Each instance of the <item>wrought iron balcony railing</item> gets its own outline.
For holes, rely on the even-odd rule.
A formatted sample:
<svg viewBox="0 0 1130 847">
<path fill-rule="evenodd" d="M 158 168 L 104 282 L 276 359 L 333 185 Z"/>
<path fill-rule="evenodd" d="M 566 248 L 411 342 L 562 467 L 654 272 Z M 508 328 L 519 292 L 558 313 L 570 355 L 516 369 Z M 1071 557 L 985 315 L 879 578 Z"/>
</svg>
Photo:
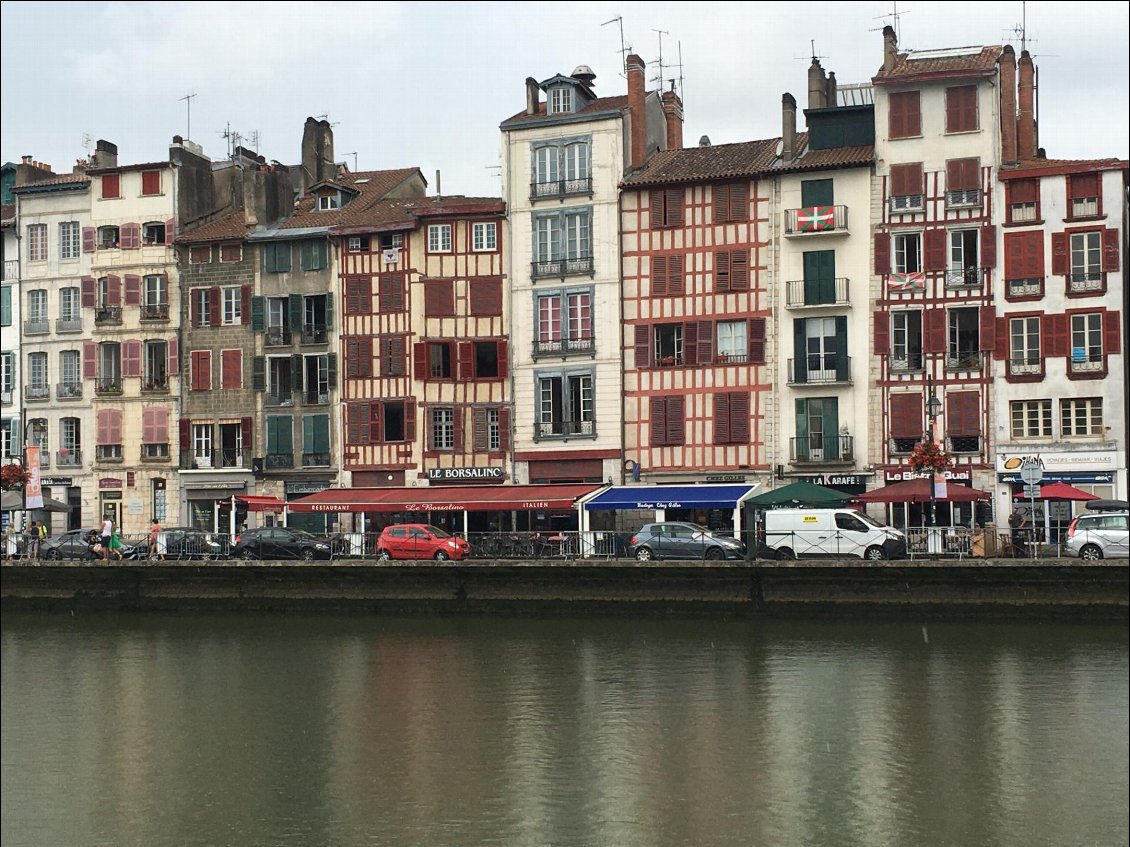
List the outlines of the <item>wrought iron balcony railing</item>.
<svg viewBox="0 0 1130 847">
<path fill-rule="evenodd" d="M 533 278 L 560 277 L 571 275 L 592 273 L 594 265 L 592 255 L 572 258 L 564 258 L 553 260 L 533 262 L 531 271 Z"/>
<path fill-rule="evenodd" d="M 589 437 L 596 435 L 596 426 L 594 420 L 584 421 L 574 421 L 556 420 L 535 423 L 535 440 L 546 438 L 562 438 L 582 436 Z"/>
<path fill-rule="evenodd" d="M 854 437 L 849 435 L 836 435 L 829 436 L 813 436 L 795 437 L 790 439 L 790 463 L 854 462 Z"/>
<path fill-rule="evenodd" d="M 531 183 L 530 194 L 531 200 L 562 197 L 588 194 L 592 193 L 592 181 L 591 177 Z"/>
</svg>

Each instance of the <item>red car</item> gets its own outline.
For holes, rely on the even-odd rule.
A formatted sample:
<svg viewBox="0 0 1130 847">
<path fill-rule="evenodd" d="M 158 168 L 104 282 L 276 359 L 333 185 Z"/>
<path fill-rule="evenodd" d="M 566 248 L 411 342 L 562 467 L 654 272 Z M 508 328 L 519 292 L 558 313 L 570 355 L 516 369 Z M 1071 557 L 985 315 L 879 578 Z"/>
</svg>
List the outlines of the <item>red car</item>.
<svg viewBox="0 0 1130 847">
<path fill-rule="evenodd" d="M 425 524 L 400 524 L 388 526 L 382 531 L 377 543 L 377 557 L 382 560 L 397 559 L 412 559 L 461 560 L 470 554 L 470 545 L 465 539 L 452 535 L 437 527 Z"/>
</svg>

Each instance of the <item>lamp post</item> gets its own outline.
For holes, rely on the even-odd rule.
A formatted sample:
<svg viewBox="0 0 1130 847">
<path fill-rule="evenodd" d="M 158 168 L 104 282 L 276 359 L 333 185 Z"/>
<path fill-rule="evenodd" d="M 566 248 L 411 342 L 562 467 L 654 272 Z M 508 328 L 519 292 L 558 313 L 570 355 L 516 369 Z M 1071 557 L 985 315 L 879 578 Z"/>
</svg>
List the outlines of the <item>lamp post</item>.
<svg viewBox="0 0 1130 847">
<path fill-rule="evenodd" d="M 926 379 L 926 398 L 924 406 L 926 418 L 926 424 L 924 436 L 924 441 L 932 445 L 934 441 L 934 425 L 941 412 L 942 404 L 935 392 L 932 375 L 927 374 Z M 931 468 L 929 488 L 930 500 L 930 510 L 929 514 L 931 527 L 936 526 L 936 515 L 935 478 L 936 468 Z"/>
</svg>

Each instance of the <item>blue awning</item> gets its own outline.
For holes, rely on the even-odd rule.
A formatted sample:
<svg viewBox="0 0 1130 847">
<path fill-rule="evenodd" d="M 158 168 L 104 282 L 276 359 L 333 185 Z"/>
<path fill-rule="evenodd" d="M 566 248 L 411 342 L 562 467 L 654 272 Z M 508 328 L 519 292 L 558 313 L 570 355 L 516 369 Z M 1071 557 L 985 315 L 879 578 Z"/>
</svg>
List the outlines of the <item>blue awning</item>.
<svg viewBox="0 0 1130 847">
<path fill-rule="evenodd" d="M 753 493 L 760 486 L 756 485 L 690 485 L 680 486 L 645 485 L 641 486 L 613 486 L 584 504 L 584 508 L 590 510 L 633 509 L 721 508 L 734 509 L 738 503 Z"/>
</svg>

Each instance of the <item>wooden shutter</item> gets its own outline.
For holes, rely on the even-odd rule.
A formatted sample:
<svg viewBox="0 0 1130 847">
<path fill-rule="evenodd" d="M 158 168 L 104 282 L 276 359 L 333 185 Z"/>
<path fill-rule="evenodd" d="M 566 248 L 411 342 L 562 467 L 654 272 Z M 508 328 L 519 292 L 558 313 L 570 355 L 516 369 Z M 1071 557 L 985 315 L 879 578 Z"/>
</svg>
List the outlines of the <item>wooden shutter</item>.
<svg viewBox="0 0 1130 847">
<path fill-rule="evenodd" d="M 666 407 L 665 398 L 657 397 L 650 397 L 650 446 L 666 446 Z"/>
<path fill-rule="evenodd" d="M 242 350 L 221 350 L 221 389 L 242 389 Z"/>
<path fill-rule="evenodd" d="M 1006 315 L 996 318 L 994 357 L 999 360 L 1004 360 L 1009 358 L 1010 352 L 1010 332 L 1009 319 Z"/>
<path fill-rule="evenodd" d="M 923 351 L 931 353 L 942 353 L 946 351 L 946 312 L 941 306 L 932 308 L 925 308 L 923 316 Z"/>
<path fill-rule="evenodd" d="M 456 379 L 462 382 L 476 379 L 475 366 L 474 343 L 467 341 L 457 343 L 456 357 L 457 361 Z"/>
<path fill-rule="evenodd" d="M 453 452 L 461 452 L 464 448 L 464 407 L 455 405 L 452 409 L 453 431 Z"/>
<path fill-rule="evenodd" d="M 504 339 L 496 342 L 496 353 L 498 376 L 500 379 L 508 377 L 508 341 Z"/>
<path fill-rule="evenodd" d="M 511 411 L 509 407 L 503 407 L 499 409 L 499 448 L 501 452 L 508 452 L 510 448 Z"/>
<path fill-rule="evenodd" d="M 346 439 L 348 443 L 357 445 L 370 443 L 371 437 L 370 423 L 371 419 L 371 404 L 367 402 L 352 402 L 347 404 Z"/>
<path fill-rule="evenodd" d="M 665 193 L 665 204 L 664 225 L 668 227 L 675 227 L 682 226 L 683 222 L 683 209 L 684 191 L 681 187 L 680 188 L 667 189 Z"/>
<path fill-rule="evenodd" d="M 246 455 L 253 455 L 253 428 L 252 423 L 253 419 L 250 417 L 242 417 L 240 422 L 241 424 L 242 449 Z"/>
<path fill-rule="evenodd" d="M 1035 179 L 1018 179 L 1007 182 L 1008 198 L 1009 204 L 1028 203 L 1034 203 L 1038 202 L 1038 181 Z"/>
<path fill-rule="evenodd" d="M 997 254 L 996 227 L 992 225 L 982 225 L 980 232 L 980 266 L 984 268 L 995 268 L 997 264 Z"/>
<path fill-rule="evenodd" d="M 92 227 L 82 227 L 82 251 L 85 253 L 93 253 L 96 249 L 96 230 Z"/>
<path fill-rule="evenodd" d="M 413 375 L 416 380 L 427 380 L 430 376 L 428 367 L 427 346 L 427 342 L 418 342 L 413 345 L 414 369 Z"/>
<path fill-rule="evenodd" d="M 165 239 L 164 244 L 169 247 L 173 244 L 176 232 L 176 225 L 175 218 L 166 219 L 165 226 Z"/>
<path fill-rule="evenodd" d="M 137 377 L 141 376 L 141 340 L 131 340 L 123 341 L 122 348 L 122 377 Z"/>
<path fill-rule="evenodd" d="M 449 279 L 442 280 L 429 280 L 424 282 L 424 303 L 426 316 L 450 316 L 455 314 L 454 297 L 454 281 Z"/>
<path fill-rule="evenodd" d="M 890 395 L 890 428 L 891 436 L 895 438 L 917 438 L 923 435 L 925 422 L 923 400 L 923 395 L 919 393 L 902 393 Z"/>
<path fill-rule="evenodd" d="M 414 442 L 416 438 L 416 414 L 417 408 L 415 398 L 408 398 L 404 403 L 405 440 L 409 442 Z"/>
<path fill-rule="evenodd" d="M 116 275 L 108 275 L 107 280 L 107 301 L 106 305 L 114 307 L 120 307 L 122 303 L 122 289 L 121 278 Z"/>
<path fill-rule="evenodd" d="M 326 353 L 327 367 L 327 388 L 330 390 L 337 388 L 338 366 L 338 354 L 335 352 Z"/>
<path fill-rule="evenodd" d="M 1102 271 L 1109 273 L 1114 273 L 1119 271 L 1119 255 L 1120 251 L 1119 236 L 1119 231 L 1115 228 L 1108 228 L 1103 231 L 1102 236 Z"/>
<path fill-rule="evenodd" d="M 304 356 L 301 354 L 291 354 L 291 378 L 292 390 L 298 392 L 303 392 L 305 374 L 304 369 Z"/>
<path fill-rule="evenodd" d="M 674 395 L 666 398 L 666 445 L 681 445 L 685 443 L 685 398 L 681 395 Z"/>
<path fill-rule="evenodd" d="M 169 338 L 167 345 L 167 356 L 168 354 L 167 369 L 169 375 L 178 375 L 180 371 L 179 342 L 179 336 L 174 335 Z"/>
<path fill-rule="evenodd" d="M 192 446 L 191 431 L 191 420 L 186 418 L 181 418 L 179 421 L 179 447 L 182 452 L 191 450 Z"/>
<path fill-rule="evenodd" d="M 158 410 L 157 408 L 143 408 L 143 421 L 142 444 L 155 444 L 160 443 L 155 436 L 155 414 Z"/>
<path fill-rule="evenodd" d="M 1029 231 L 1017 233 L 1006 233 L 1004 238 L 1005 256 L 1005 279 L 1043 278 L 1044 272 L 1043 231 Z"/>
<path fill-rule="evenodd" d="M 265 356 L 254 356 L 252 360 L 252 391 L 262 392 L 266 390 L 266 381 Z"/>
<path fill-rule="evenodd" d="M 876 310 L 873 314 L 873 353 L 880 355 L 890 354 L 890 317 L 888 313 L 882 310 Z"/>
<path fill-rule="evenodd" d="M 143 195 L 155 195 L 160 193 L 160 171 L 142 171 L 142 191 Z"/>
<path fill-rule="evenodd" d="M 372 376 L 372 364 L 373 356 L 371 336 L 353 336 L 345 338 L 346 368 L 346 377 L 351 378 L 367 378 Z"/>
<path fill-rule="evenodd" d="M 979 349 L 982 351 L 993 351 L 996 345 L 995 333 L 996 327 L 996 315 L 994 306 L 982 306 L 979 310 Z"/>
<path fill-rule="evenodd" d="M 698 347 L 697 352 L 697 363 L 702 364 L 712 364 L 714 359 L 714 322 L 709 320 L 700 320 L 697 324 L 697 331 L 696 331 Z"/>
<path fill-rule="evenodd" d="M 912 92 L 905 92 L 904 127 L 907 137 L 921 136 L 920 92 L 914 91 Z"/>
<path fill-rule="evenodd" d="M 721 293 L 730 291 L 730 251 L 716 251 L 714 255 L 714 290 Z"/>
<path fill-rule="evenodd" d="M 304 328 L 304 320 L 303 295 L 292 293 L 287 297 L 287 319 L 288 327 L 292 333 L 301 334 Z"/>
<path fill-rule="evenodd" d="M 345 293 L 344 311 L 346 315 L 369 314 L 371 296 L 366 298 L 366 289 L 369 278 L 361 276 L 347 276 L 344 283 Z"/>
<path fill-rule="evenodd" d="M 727 393 L 715 393 L 713 397 L 713 444 L 728 444 L 732 440 L 730 399 L 732 395 Z"/>
<path fill-rule="evenodd" d="M 976 391 L 949 391 L 946 395 L 946 406 L 947 410 L 946 429 L 946 435 L 959 437 L 978 436 L 982 433 L 980 410 L 980 394 Z"/>
<path fill-rule="evenodd" d="M 731 206 L 730 197 L 730 192 L 731 186 L 727 184 L 713 186 L 713 223 L 720 223 L 730 221 L 730 210 Z"/>
<path fill-rule="evenodd" d="M 96 282 L 94 278 L 90 276 L 82 276 L 80 283 L 80 295 L 82 308 L 94 309 L 96 306 Z"/>
<path fill-rule="evenodd" d="M 473 279 L 469 281 L 468 289 L 469 293 L 469 310 L 471 315 L 478 316 L 502 316 L 502 284 L 499 278 L 487 278 L 485 279 Z"/>
<path fill-rule="evenodd" d="M 650 229 L 662 228 L 664 225 L 664 192 L 660 190 L 653 190 L 649 192 Z"/>
<path fill-rule="evenodd" d="M 668 263 L 668 256 L 651 256 L 651 296 L 666 296 L 668 293 L 668 277 L 667 273 Z"/>
<path fill-rule="evenodd" d="M 947 160 L 947 174 L 946 191 L 971 190 L 980 189 L 980 161 L 978 157 Z"/>
<path fill-rule="evenodd" d="M 120 247 L 123 249 L 139 249 L 141 240 L 141 228 L 139 223 L 125 223 L 120 225 L 119 234 Z"/>
<path fill-rule="evenodd" d="M 745 250 L 736 250 L 730 252 L 730 291 L 747 291 L 749 287 L 749 252 Z"/>
<path fill-rule="evenodd" d="M 885 232 L 876 232 L 874 236 L 874 274 L 881 276 L 889 273 L 891 269 L 890 248 L 891 250 L 891 238 L 889 233 Z"/>
<path fill-rule="evenodd" d="M 139 275 L 133 274 L 126 274 L 124 277 L 124 305 L 129 306 L 136 306 L 140 305 L 140 285 L 141 279 Z"/>
<path fill-rule="evenodd" d="M 474 409 L 472 413 L 472 449 L 476 451 L 485 451 L 488 449 L 487 426 L 487 410 L 483 409 Z"/>
<path fill-rule="evenodd" d="M 698 363 L 698 325 L 696 321 L 689 321 L 683 324 L 683 363 L 689 365 Z"/>
<path fill-rule="evenodd" d="M 667 257 L 667 289 L 669 294 L 679 296 L 685 295 L 685 257 L 682 255 L 671 255 Z"/>
<path fill-rule="evenodd" d="M 98 411 L 97 418 L 97 442 L 98 446 L 122 445 L 121 411 L 113 409 L 103 409 Z"/>
<path fill-rule="evenodd" d="M 251 321 L 251 286 L 244 284 L 241 288 L 241 325 L 250 325 Z"/>
<path fill-rule="evenodd" d="M 1044 352 L 1045 358 L 1059 356 L 1070 355 L 1068 340 L 1068 317 L 1064 314 L 1044 314 L 1042 318 L 1041 333 L 1044 346 Z"/>
<path fill-rule="evenodd" d="M 941 228 L 932 228 L 924 231 L 923 236 L 924 250 L 923 267 L 924 271 L 944 271 L 946 267 L 946 231 Z"/>
<path fill-rule="evenodd" d="M 211 391 L 211 351 L 203 350 L 191 351 L 190 357 L 191 367 L 191 381 L 192 389 L 196 391 Z"/>
<path fill-rule="evenodd" d="M 747 443 L 750 438 L 750 395 L 746 392 L 737 392 L 729 394 L 730 427 L 731 443 Z"/>
<path fill-rule="evenodd" d="M 406 338 L 402 336 L 389 336 L 381 339 L 379 350 L 381 376 L 402 376 L 406 374 L 405 352 Z"/>
<path fill-rule="evenodd" d="M 1069 271 L 1069 263 L 1068 238 L 1066 233 L 1062 232 L 1054 232 L 1052 235 L 1052 274 L 1057 275 L 1066 276 Z"/>
<path fill-rule="evenodd" d="M 651 352 L 651 345 L 652 327 L 647 324 L 636 324 L 634 330 L 635 337 L 634 342 L 635 366 L 636 370 L 653 367 Z"/>
<path fill-rule="evenodd" d="M 209 325 L 214 328 L 221 325 L 221 310 L 222 292 L 219 287 L 213 287 L 208 289 L 208 303 Z"/>
<path fill-rule="evenodd" d="M 1117 354 L 1121 353 L 1121 338 L 1119 312 L 1115 311 L 1104 311 L 1102 315 L 1103 352 L 1107 355 Z"/>
<path fill-rule="evenodd" d="M 265 332 L 266 328 L 266 298 L 261 295 L 256 295 L 251 297 L 251 328 L 253 332 Z"/>
<path fill-rule="evenodd" d="M 891 188 L 890 192 L 891 196 L 913 196 L 923 194 L 923 166 L 921 162 L 892 165 L 890 171 Z"/>
<path fill-rule="evenodd" d="M 200 326 L 201 302 L 204 295 L 204 289 L 195 288 L 190 290 L 189 296 L 190 300 L 190 313 L 189 317 L 191 326 L 196 327 Z"/>
<path fill-rule="evenodd" d="M 1072 175 L 1068 177 L 1069 194 L 1069 199 L 1073 200 L 1080 199 L 1086 199 L 1099 196 L 1099 185 L 1098 174 L 1090 173 L 1092 174 L 1082 174 Z"/>
<path fill-rule="evenodd" d="M 380 277 L 378 304 L 380 313 L 402 311 L 404 307 L 404 274 L 387 274 Z"/>
<path fill-rule="evenodd" d="M 97 345 L 91 341 L 83 341 L 83 354 L 82 359 L 83 365 L 83 379 L 95 379 L 97 375 L 97 364 L 96 355 Z"/>
<path fill-rule="evenodd" d="M 748 329 L 748 362 L 752 364 L 766 364 L 766 331 L 767 323 L 766 318 L 749 318 Z"/>
<path fill-rule="evenodd" d="M 729 220 L 732 222 L 738 222 L 747 221 L 749 217 L 748 183 L 743 182 L 730 185 L 729 198 Z"/>
</svg>

